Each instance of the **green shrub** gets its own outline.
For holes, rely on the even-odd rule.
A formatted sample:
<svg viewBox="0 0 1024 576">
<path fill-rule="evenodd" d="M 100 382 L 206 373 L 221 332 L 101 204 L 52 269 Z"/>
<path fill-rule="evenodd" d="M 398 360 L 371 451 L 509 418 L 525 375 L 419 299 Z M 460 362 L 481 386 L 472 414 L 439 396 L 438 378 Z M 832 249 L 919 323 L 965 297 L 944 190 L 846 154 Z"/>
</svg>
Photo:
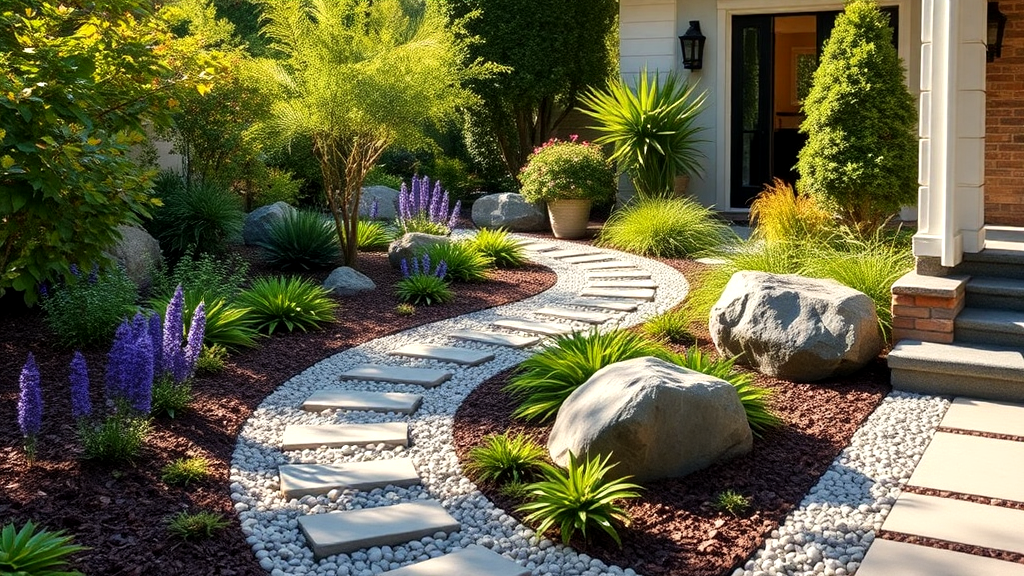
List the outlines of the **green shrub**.
<svg viewBox="0 0 1024 576">
<path fill-rule="evenodd" d="M 522 434 L 513 435 L 503 434 L 486 436 L 483 440 L 482 445 L 474 447 L 469 453 L 466 469 L 476 474 L 480 480 L 502 485 L 512 482 L 518 483 L 531 479 L 539 470 L 539 465 L 545 461 L 546 450 Z"/>
<path fill-rule="evenodd" d="M 200 482 L 210 477 L 210 463 L 207 459 L 200 457 L 192 457 L 188 458 L 179 458 L 169 463 L 163 467 L 161 479 L 165 484 L 180 486 L 186 486 L 193 482 Z"/>
<path fill-rule="evenodd" d="M 835 231 L 831 215 L 819 205 L 815 198 L 804 194 L 796 194 L 791 186 L 776 177 L 772 185 L 767 185 L 752 203 L 750 210 L 750 221 L 753 228 L 751 238 L 771 243 L 788 242 L 812 242 L 824 240 Z"/>
<path fill-rule="evenodd" d="M 587 538 L 587 528 L 600 528 L 622 546 L 615 524 L 629 525 L 631 519 L 628 514 L 617 502 L 638 497 L 641 486 L 626 482 L 629 477 L 606 481 L 605 476 L 614 465 L 608 466 L 611 453 L 602 460 L 599 454 L 588 460 L 580 460 L 570 451 L 568 467 L 564 470 L 545 463 L 541 467 L 546 480 L 528 485 L 526 489 L 535 500 L 517 508 L 528 515 L 523 519 L 527 522 L 539 522 L 537 533 L 544 534 L 551 526 L 559 526 L 563 543 L 568 544 L 577 529 Z"/>
<path fill-rule="evenodd" d="M 221 514 L 208 511 L 203 511 L 192 513 L 182 511 L 168 520 L 168 531 L 173 535 L 185 540 L 198 540 L 212 537 L 217 532 L 230 525 Z"/>
<path fill-rule="evenodd" d="M 154 212 L 150 227 L 165 253 L 175 256 L 180 256 L 192 250 L 202 253 L 222 253 L 228 240 L 240 236 L 245 216 L 238 196 L 225 186 L 212 182 L 194 184 L 170 191 L 161 199 L 165 205 Z"/>
<path fill-rule="evenodd" d="M 256 339 L 259 335 L 255 326 L 255 319 L 248 308 L 237 303 L 229 304 L 223 299 L 206 299 L 206 295 L 203 291 L 189 288 L 184 290 L 185 305 L 183 312 L 184 324 L 188 326 L 196 308 L 200 302 L 205 302 L 206 323 L 204 337 L 204 345 L 221 345 L 228 349 L 249 348 L 256 346 Z M 163 317 L 171 297 L 161 296 L 150 300 L 150 306 Z"/>
<path fill-rule="evenodd" d="M 399 300 L 403 303 L 415 305 L 430 305 L 447 303 L 454 300 L 455 295 L 445 280 L 433 274 L 421 274 L 410 274 L 396 283 L 396 293 Z"/>
<path fill-rule="evenodd" d="M 118 410 L 99 422 L 80 421 L 78 430 L 84 451 L 84 458 L 108 463 L 131 462 L 140 453 L 151 428 L 149 419 L 132 416 L 124 410 Z"/>
<path fill-rule="evenodd" d="M 645 256 L 676 258 L 698 255 L 719 247 L 733 239 L 729 226 L 717 218 L 712 210 L 688 198 L 640 198 L 612 214 L 598 235 L 598 244 Z"/>
<path fill-rule="evenodd" d="M 574 136 L 572 141 L 561 141 L 556 138 L 551 139 L 530 155 L 524 168 L 520 173 L 521 193 L 529 203 L 563 199 L 588 199 L 600 204 L 613 200 L 616 191 L 615 172 L 600 145 L 576 142 Z"/>
<path fill-rule="evenodd" d="M 752 500 L 731 489 L 722 492 L 718 493 L 712 503 L 712 507 L 716 510 L 727 513 L 735 517 L 741 516 L 749 507 Z"/>
<path fill-rule="evenodd" d="M 409 316 L 414 315 L 416 311 L 415 307 L 411 304 L 405 303 L 401 303 L 396 306 L 395 311 L 397 315 L 404 316 Z"/>
<path fill-rule="evenodd" d="M 359 250 L 366 252 L 377 252 L 386 250 L 390 244 L 395 238 L 395 232 L 383 223 L 375 221 L 359 220 L 357 230 L 357 239 Z"/>
<path fill-rule="evenodd" d="M 434 159 L 433 166 L 424 171 L 435 180 L 443 183 L 454 199 L 467 199 L 471 193 L 479 189 L 482 184 L 481 179 L 471 172 L 469 166 L 463 161 L 458 158 L 446 156 L 438 156 Z"/>
<path fill-rule="evenodd" d="M 151 415 L 156 416 L 166 415 L 171 418 L 175 418 L 177 414 L 185 410 L 192 399 L 192 385 L 190 379 L 177 383 L 170 377 L 163 377 L 155 380 L 152 391 Z"/>
<path fill-rule="evenodd" d="M 527 482 L 511 481 L 503 484 L 499 487 L 499 493 L 507 497 L 519 500 L 525 499 L 529 493 L 527 489 L 529 485 Z"/>
<path fill-rule="evenodd" d="M 623 330 L 619 330 L 602 333 L 594 330 L 588 333 L 575 333 L 557 337 L 554 344 L 535 354 L 522 363 L 506 388 L 520 403 L 514 414 L 518 417 L 533 421 L 546 421 L 554 417 L 566 398 L 600 369 L 620 361 L 649 356 L 670 360 L 672 355 L 663 345 L 652 342 L 640 335 Z"/>
<path fill-rule="evenodd" d="M 295 211 L 269 225 L 267 241 L 260 244 L 264 250 L 267 261 L 273 268 L 286 271 L 304 271 L 325 269 L 335 264 L 339 256 L 339 248 L 335 229 L 332 223 L 319 213 L 307 211 Z"/>
<path fill-rule="evenodd" d="M 492 261 L 494 266 L 501 268 L 517 268 L 523 266 L 527 261 L 525 250 L 521 247 L 520 243 L 511 237 L 508 232 L 502 229 L 493 230 L 489 229 L 481 229 L 469 243 L 476 251 Z"/>
<path fill-rule="evenodd" d="M 16 530 L 14 524 L 6 524 L 0 532 L 0 574 L 16 576 L 85 576 L 80 572 L 67 570 L 69 562 L 68 557 L 87 548 L 72 543 L 72 537 L 64 535 L 63 531 L 51 532 L 38 527 L 29 520 L 20 530 Z"/>
<path fill-rule="evenodd" d="M 416 215 L 408 219 L 402 220 L 401 225 L 403 234 L 408 233 L 419 233 L 442 236 L 450 235 L 451 230 L 446 223 L 431 221 L 428 216 Z"/>
<path fill-rule="evenodd" d="M 120 268 L 114 267 L 101 274 L 84 274 L 72 265 L 72 274 L 62 285 L 52 288 L 42 302 L 45 323 L 62 346 L 77 348 L 110 343 L 117 327 L 125 317 L 131 317 L 136 310 L 137 289 L 135 285 Z"/>
<path fill-rule="evenodd" d="M 228 355 L 227 349 L 220 345 L 215 344 L 211 345 L 204 345 L 196 363 L 196 370 L 197 374 L 217 374 L 223 371 L 226 366 L 226 359 Z"/>
<path fill-rule="evenodd" d="M 222 299 L 231 302 L 240 292 L 248 278 L 249 264 L 237 255 L 219 258 L 211 254 L 202 254 L 195 256 L 186 253 L 174 265 L 171 271 L 162 270 L 155 274 L 151 291 L 155 298 L 170 300 L 177 286 L 182 285 L 184 292 L 203 295 L 197 302 L 204 299 L 207 303 Z"/>
<path fill-rule="evenodd" d="M 291 172 L 277 168 L 268 168 L 266 173 L 264 181 L 258 185 L 253 209 L 283 201 L 293 206 L 297 204 L 304 181 L 300 179 L 295 179 Z"/>
<path fill-rule="evenodd" d="M 257 279 L 248 290 L 244 291 L 238 298 L 238 303 L 250 309 L 248 315 L 261 331 L 271 334 L 281 325 L 290 332 L 297 328 L 305 331 L 310 328 L 317 328 L 322 324 L 334 321 L 338 304 L 329 296 L 329 292 L 314 282 L 302 278 L 277 276 Z"/>
<path fill-rule="evenodd" d="M 689 331 L 690 320 L 684 309 L 677 308 L 660 314 L 649 319 L 640 327 L 646 335 L 652 339 L 676 343 L 692 342 L 695 338 Z"/>
<path fill-rule="evenodd" d="M 370 169 L 365 176 L 364 182 L 364 186 L 385 186 L 398 191 L 401 187 L 403 180 L 400 176 L 388 173 L 383 166 L 378 165 Z"/>
<path fill-rule="evenodd" d="M 470 242 L 460 241 L 458 242 L 444 242 L 431 245 L 424 249 L 422 253 L 428 255 L 431 262 L 439 263 L 444 262 L 447 266 L 447 271 L 444 277 L 448 280 L 459 282 L 482 282 L 488 280 L 488 274 L 494 263 L 490 257 L 478 252 Z"/>
</svg>

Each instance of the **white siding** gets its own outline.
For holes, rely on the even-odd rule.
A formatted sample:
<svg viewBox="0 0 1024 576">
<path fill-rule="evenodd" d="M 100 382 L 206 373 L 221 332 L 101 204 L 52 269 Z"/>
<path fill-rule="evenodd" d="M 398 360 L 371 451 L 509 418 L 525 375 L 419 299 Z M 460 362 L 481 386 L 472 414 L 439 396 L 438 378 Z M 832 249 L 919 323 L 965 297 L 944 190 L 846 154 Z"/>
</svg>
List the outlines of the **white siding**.
<svg viewBox="0 0 1024 576">
<path fill-rule="evenodd" d="M 669 71 L 675 68 L 678 50 L 678 35 L 676 31 L 676 0 L 621 0 L 620 5 L 620 66 L 622 74 L 627 77 L 635 75 L 644 64 L 651 70 Z"/>
</svg>

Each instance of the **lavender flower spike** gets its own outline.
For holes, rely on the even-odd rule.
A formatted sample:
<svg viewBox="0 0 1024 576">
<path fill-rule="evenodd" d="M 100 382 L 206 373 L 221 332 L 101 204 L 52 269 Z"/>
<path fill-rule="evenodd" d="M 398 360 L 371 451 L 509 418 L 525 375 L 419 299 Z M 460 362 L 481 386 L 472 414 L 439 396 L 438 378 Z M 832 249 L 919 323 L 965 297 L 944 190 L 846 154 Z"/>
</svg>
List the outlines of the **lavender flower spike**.
<svg viewBox="0 0 1024 576">
<path fill-rule="evenodd" d="M 450 230 L 454 230 L 458 222 L 461 210 L 461 200 L 457 200 L 455 205 L 450 217 L 447 225 Z"/>
<path fill-rule="evenodd" d="M 422 268 L 423 274 L 431 274 L 431 260 L 429 254 L 424 253 L 422 260 Z"/>
<path fill-rule="evenodd" d="M 152 314 L 149 319 L 148 327 L 148 331 L 154 354 L 154 370 L 157 375 L 161 375 L 168 371 L 163 359 L 163 328 L 161 318 L 159 314 Z"/>
<path fill-rule="evenodd" d="M 76 351 L 71 362 L 70 367 L 71 400 L 72 406 L 72 417 L 77 420 L 91 415 L 92 409 L 89 393 L 89 376 L 86 362 L 83 355 L 78 351 Z"/>
<path fill-rule="evenodd" d="M 182 348 L 182 340 L 184 332 L 183 320 L 184 298 L 182 286 L 178 285 L 174 295 L 169 304 L 165 313 L 162 356 L 164 372 L 169 373 L 174 376 L 176 381 L 181 381 L 177 376 L 182 373 L 184 366 L 184 360 Z"/>
<path fill-rule="evenodd" d="M 133 337 L 130 321 L 126 320 L 116 330 L 114 340 L 108 355 L 105 377 L 105 397 L 109 404 L 114 405 L 117 401 L 127 397 L 128 391 L 129 374 L 133 349 L 132 343 Z"/>
<path fill-rule="evenodd" d="M 152 403 L 152 392 L 154 379 L 153 354 L 152 343 L 147 333 L 137 333 L 134 342 L 128 400 L 132 408 L 141 414 L 146 415 L 151 411 Z"/>
<path fill-rule="evenodd" d="M 374 198 L 369 211 L 369 220 L 377 220 L 379 213 L 379 198 Z"/>
<path fill-rule="evenodd" d="M 407 260 L 403 258 L 401 261 L 400 266 L 403 278 L 408 278 L 410 275 L 409 265 Z"/>
<path fill-rule="evenodd" d="M 410 206 L 409 207 L 410 199 L 409 189 L 405 182 L 402 182 L 399 195 L 399 215 L 400 219 L 411 219 Z"/>
<path fill-rule="evenodd" d="M 194 374 L 196 363 L 202 350 L 205 333 L 205 327 L 206 319 L 204 302 L 200 302 L 194 313 L 190 324 L 184 356 L 185 358 L 186 374 L 190 377 Z"/>
<path fill-rule="evenodd" d="M 440 203 L 441 198 L 439 182 L 435 187 L 432 194 L 430 195 L 429 210 L 429 220 L 433 222 L 441 221 L 443 217 L 440 211 L 441 207 Z"/>
<path fill-rule="evenodd" d="M 443 279 L 446 277 L 448 268 L 446 262 L 442 260 L 438 265 L 435 274 L 437 278 Z"/>
<path fill-rule="evenodd" d="M 19 380 L 20 391 L 18 405 L 18 424 L 23 435 L 28 439 L 28 448 L 30 452 L 34 444 L 34 438 L 39 432 L 41 428 L 43 406 L 42 401 L 39 370 L 33 355 L 30 351 L 21 372 Z"/>
</svg>

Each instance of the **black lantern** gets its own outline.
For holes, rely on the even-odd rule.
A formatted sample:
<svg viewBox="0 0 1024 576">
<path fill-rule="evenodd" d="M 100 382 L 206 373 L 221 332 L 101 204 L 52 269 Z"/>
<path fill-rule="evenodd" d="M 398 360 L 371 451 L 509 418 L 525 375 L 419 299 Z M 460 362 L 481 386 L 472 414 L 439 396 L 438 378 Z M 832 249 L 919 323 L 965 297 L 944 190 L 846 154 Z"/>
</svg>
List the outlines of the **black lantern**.
<svg viewBox="0 0 1024 576">
<path fill-rule="evenodd" d="M 987 27 L 987 61 L 992 62 L 995 58 L 1000 57 L 1004 38 L 1005 29 L 1007 22 L 1007 16 L 999 11 L 998 2 L 988 2 Z"/>
<path fill-rule="evenodd" d="M 683 68 L 691 70 L 700 70 L 702 67 L 704 50 L 706 38 L 701 32 L 699 21 L 695 20 L 689 22 L 689 27 L 684 35 L 679 37 L 682 50 L 682 58 Z"/>
</svg>

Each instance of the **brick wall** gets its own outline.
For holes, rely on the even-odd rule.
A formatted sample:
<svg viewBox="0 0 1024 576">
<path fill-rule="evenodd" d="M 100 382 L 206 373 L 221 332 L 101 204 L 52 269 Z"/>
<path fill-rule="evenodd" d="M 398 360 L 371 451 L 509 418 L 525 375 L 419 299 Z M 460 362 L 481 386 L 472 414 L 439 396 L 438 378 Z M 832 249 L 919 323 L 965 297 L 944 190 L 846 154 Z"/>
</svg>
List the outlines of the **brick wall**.
<svg viewBox="0 0 1024 576">
<path fill-rule="evenodd" d="M 1024 226 L 1024 0 L 999 0 L 1000 11 L 1008 17 L 1001 56 L 987 65 L 987 112 L 985 206 L 985 221 L 989 224 Z"/>
</svg>

